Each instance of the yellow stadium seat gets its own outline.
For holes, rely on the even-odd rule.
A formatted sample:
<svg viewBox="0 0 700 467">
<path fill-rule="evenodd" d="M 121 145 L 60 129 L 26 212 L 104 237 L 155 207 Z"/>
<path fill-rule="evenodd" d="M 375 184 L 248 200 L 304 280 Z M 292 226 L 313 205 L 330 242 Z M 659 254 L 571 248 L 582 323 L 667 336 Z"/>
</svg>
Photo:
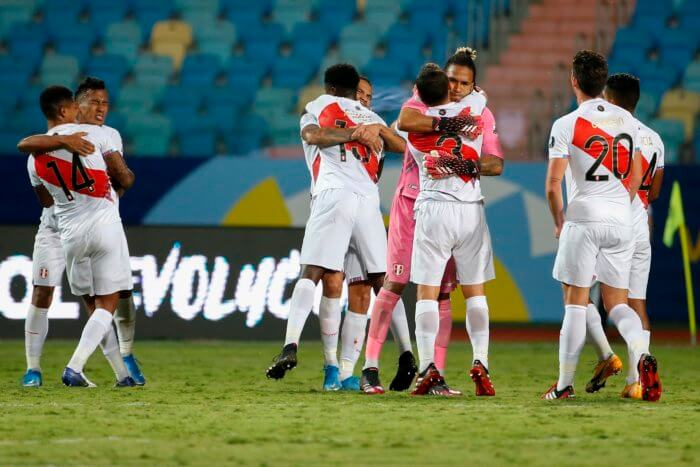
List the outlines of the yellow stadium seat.
<svg viewBox="0 0 700 467">
<path fill-rule="evenodd" d="M 172 59 L 174 71 L 179 71 L 186 53 L 186 46 L 179 43 L 159 42 L 153 44 L 151 48 L 152 53 L 156 55 L 163 55 L 168 56 Z"/>
<path fill-rule="evenodd" d="M 326 92 L 323 86 L 316 84 L 311 84 L 302 89 L 299 95 L 296 107 L 297 112 L 300 114 L 304 109 L 306 104 L 311 101 L 315 99 Z"/>
<path fill-rule="evenodd" d="M 696 113 L 691 109 L 674 108 L 676 109 L 665 109 L 660 112 L 659 118 L 664 119 L 674 119 L 682 122 L 684 126 L 685 140 L 688 141 L 692 139 L 694 135 L 695 119 Z"/>
<path fill-rule="evenodd" d="M 669 111 L 687 110 L 692 113 L 696 113 L 700 111 L 700 93 L 682 89 L 675 89 L 664 93 L 660 107 L 660 112 Z"/>
<path fill-rule="evenodd" d="M 167 20 L 157 22 L 153 27 L 151 35 L 151 44 L 154 45 L 160 43 L 176 43 L 184 45 L 186 47 L 190 46 L 193 40 L 192 29 L 188 23 L 178 20 Z"/>
</svg>

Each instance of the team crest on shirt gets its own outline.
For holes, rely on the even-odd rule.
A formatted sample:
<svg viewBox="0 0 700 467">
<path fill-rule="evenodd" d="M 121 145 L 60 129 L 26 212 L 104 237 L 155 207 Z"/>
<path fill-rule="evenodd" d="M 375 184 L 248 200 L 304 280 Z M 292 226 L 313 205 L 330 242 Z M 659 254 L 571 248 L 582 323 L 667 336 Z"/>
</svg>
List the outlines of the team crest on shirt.
<svg viewBox="0 0 700 467">
<path fill-rule="evenodd" d="M 43 268 L 43 267 L 39 269 L 39 274 L 40 278 L 44 279 L 48 278 L 49 272 L 47 268 Z"/>
<path fill-rule="evenodd" d="M 440 109 L 439 111 L 439 115 L 443 116 L 446 115 L 446 110 L 444 109 Z"/>
<path fill-rule="evenodd" d="M 401 276 L 403 274 L 404 270 L 404 265 L 402 264 L 395 263 L 393 266 L 393 270 L 395 275 L 397 276 Z"/>
</svg>

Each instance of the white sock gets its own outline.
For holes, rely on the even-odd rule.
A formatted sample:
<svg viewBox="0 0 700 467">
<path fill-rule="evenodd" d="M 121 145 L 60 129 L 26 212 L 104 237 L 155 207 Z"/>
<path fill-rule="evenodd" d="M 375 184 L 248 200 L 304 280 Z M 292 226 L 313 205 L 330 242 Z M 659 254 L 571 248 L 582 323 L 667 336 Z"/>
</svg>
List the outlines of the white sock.
<svg viewBox="0 0 700 467">
<path fill-rule="evenodd" d="M 110 324 L 110 329 L 109 329 L 100 343 L 100 346 L 106 359 L 107 359 L 115 374 L 117 381 L 121 381 L 129 375 L 128 371 L 124 363 L 117 338 L 114 328 Z"/>
<path fill-rule="evenodd" d="M 489 315 L 487 301 L 485 296 L 475 296 L 466 300 L 466 329 L 472 345 L 473 353 L 473 361 L 478 360 L 488 369 L 489 326 Z"/>
<path fill-rule="evenodd" d="M 639 381 L 639 375 L 638 368 L 637 364 L 628 364 L 628 372 L 626 382 L 628 384 L 632 384 Z M 650 331 L 646 330 L 643 330 L 644 347 L 649 354 Z M 634 362 L 634 356 L 628 348 L 628 357 L 630 362 Z"/>
<path fill-rule="evenodd" d="M 603 328 L 601 318 L 597 308 L 594 304 L 588 304 L 586 311 L 587 337 L 589 338 L 597 354 L 599 361 L 603 361 L 610 357 L 613 353 Z"/>
<path fill-rule="evenodd" d="M 647 347 L 641 320 L 634 310 L 626 304 L 619 304 L 610 311 L 609 316 L 616 326 L 620 334 L 626 342 L 628 349 L 628 354 L 630 357 L 629 366 L 637 365 L 642 354 L 649 352 Z"/>
<path fill-rule="evenodd" d="M 133 343 L 135 334 L 136 312 L 132 296 L 127 297 L 119 300 L 117 308 L 114 315 L 114 320 L 117 330 L 120 352 L 123 357 L 132 354 Z"/>
<path fill-rule="evenodd" d="M 326 365 L 338 366 L 337 351 L 341 319 L 340 298 L 328 298 L 324 296 L 320 300 L 319 317 L 321 336 L 323 347 L 324 357 Z"/>
<path fill-rule="evenodd" d="M 25 348 L 27 365 L 27 369 L 41 370 L 40 361 L 44 344 L 48 331 L 49 324 L 47 314 L 49 308 L 39 308 L 30 304 L 25 323 Z"/>
<path fill-rule="evenodd" d="M 111 328 L 113 315 L 105 309 L 97 308 L 90 317 L 84 328 L 78 345 L 72 357 L 67 366 L 77 372 L 82 373 L 86 362 Z"/>
<path fill-rule="evenodd" d="M 292 343 L 298 344 L 302 332 L 306 321 L 313 307 L 316 286 L 312 280 L 303 278 L 298 280 L 294 288 L 291 299 L 290 308 L 287 324 L 285 342 L 285 346 Z"/>
<path fill-rule="evenodd" d="M 355 313 L 348 310 L 346 313 L 342 328 L 341 337 L 342 344 L 340 356 L 340 373 L 339 377 L 341 381 L 353 375 L 355 365 L 361 353 L 363 346 L 366 333 L 367 315 Z"/>
<path fill-rule="evenodd" d="M 586 332 L 586 307 L 575 305 L 566 305 L 564 317 L 560 334 L 559 347 L 559 377 L 557 385 L 557 390 L 562 390 L 568 386 L 573 386 L 575 372 L 579 357 L 585 342 Z"/>
<path fill-rule="evenodd" d="M 419 300 L 416 304 L 415 320 L 416 324 L 416 328 L 415 332 L 419 359 L 419 370 L 421 373 L 426 370 L 428 366 L 434 362 L 434 349 L 436 337 L 439 329 L 439 310 L 437 300 Z"/>
<path fill-rule="evenodd" d="M 397 343 L 400 353 L 403 353 L 407 351 L 412 351 L 412 347 L 410 333 L 407 320 L 405 308 L 403 301 L 399 299 L 393 311 L 390 328 L 394 339 Z"/>
</svg>

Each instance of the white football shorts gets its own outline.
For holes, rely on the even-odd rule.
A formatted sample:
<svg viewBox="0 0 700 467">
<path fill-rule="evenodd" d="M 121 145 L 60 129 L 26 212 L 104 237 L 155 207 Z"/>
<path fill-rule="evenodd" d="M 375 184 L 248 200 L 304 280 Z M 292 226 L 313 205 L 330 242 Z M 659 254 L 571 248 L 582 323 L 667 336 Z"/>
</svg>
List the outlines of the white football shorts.
<svg viewBox="0 0 700 467">
<path fill-rule="evenodd" d="M 628 298 L 645 300 L 651 264 L 651 248 L 649 234 L 648 218 L 644 216 L 643 221 L 637 222 L 634 226 L 634 236 L 633 241 L 634 245 L 629 282 L 629 293 Z"/>
<path fill-rule="evenodd" d="M 125 234 L 121 222 L 97 225 L 84 234 L 62 239 L 66 260 L 67 274 L 72 293 L 77 296 L 90 295 L 108 295 L 119 291 L 132 290 L 133 286 L 129 252 Z"/>
<path fill-rule="evenodd" d="M 34 286 L 56 287 L 61 285 L 62 277 L 66 267 L 64 254 L 59 232 L 55 229 L 42 222 L 39 226 L 35 239 L 32 258 L 32 262 L 33 276 L 32 280 Z"/>
<path fill-rule="evenodd" d="M 611 287 L 628 289 L 630 280 L 630 271 L 633 253 L 633 235 L 632 228 L 628 226 L 614 225 L 592 222 L 566 222 L 560 235 L 557 255 L 555 261 L 553 271 L 553 278 L 563 283 L 580 287 L 589 287 L 597 280 Z"/>
<path fill-rule="evenodd" d="M 318 266 L 335 271 L 343 271 L 346 255 L 351 244 L 367 274 L 386 272 L 386 231 L 381 213 L 378 199 L 371 199 L 344 189 L 328 189 L 316 194 L 312 199 L 310 216 L 307 222 L 301 252 L 301 264 Z"/>
<path fill-rule="evenodd" d="M 417 284 L 433 286 L 441 286 L 445 269 L 450 257 L 454 256 L 459 283 L 465 285 L 482 284 L 495 278 L 491 241 L 483 203 L 466 203 L 443 201 L 425 200 L 416 207 L 416 222 L 413 247 L 411 271 L 411 281 Z"/>
</svg>

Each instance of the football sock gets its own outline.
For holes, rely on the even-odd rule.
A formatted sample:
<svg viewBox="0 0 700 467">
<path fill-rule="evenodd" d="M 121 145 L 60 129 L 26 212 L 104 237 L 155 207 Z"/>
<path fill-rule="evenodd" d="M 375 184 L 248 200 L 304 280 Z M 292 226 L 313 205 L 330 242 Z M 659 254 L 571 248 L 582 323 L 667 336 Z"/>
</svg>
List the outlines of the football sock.
<svg viewBox="0 0 700 467">
<path fill-rule="evenodd" d="M 564 317 L 560 333 L 559 346 L 559 378 L 557 384 L 557 390 L 560 391 L 573 384 L 576 367 L 582 349 L 585 342 L 586 330 L 586 307 L 575 305 L 566 305 Z"/>
<path fill-rule="evenodd" d="M 475 296 L 466 300 L 466 328 L 472 345 L 473 353 L 473 360 L 479 360 L 488 370 L 489 325 L 489 314 L 487 302 L 485 296 Z"/>
<path fill-rule="evenodd" d="M 47 335 L 49 326 L 47 314 L 49 308 L 39 308 L 30 304 L 25 323 L 25 348 L 27 365 L 27 369 L 33 369 L 40 370 L 40 361 L 44 343 Z"/>
<path fill-rule="evenodd" d="M 412 351 L 411 338 L 406 315 L 405 307 L 403 301 L 399 298 L 393 310 L 391 324 L 391 328 L 392 334 L 399 348 L 400 353 L 403 353 L 407 351 Z"/>
<path fill-rule="evenodd" d="M 301 334 L 308 316 L 312 309 L 315 296 L 316 285 L 311 279 L 302 278 L 297 281 L 292 294 L 289 313 L 286 330 L 285 346 L 293 343 L 298 345 Z"/>
<path fill-rule="evenodd" d="M 594 304 L 588 304 L 586 311 L 587 334 L 597 354 L 599 361 L 603 361 L 612 356 L 613 352 L 604 331 L 601 318 L 597 308 Z"/>
<path fill-rule="evenodd" d="M 645 338 L 641 320 L 634 310 L 626 304 L 619 304 L 611 309 L 609 316 L 616 326 L 620 334 L 626 342 L 628 349 L 628 354 L 630 358 L 629 365 L 636 366 L 642 354 L 648 353 L 648 349 L 645 345 Z"/>
<path fill-rule="evenodd" d="M 117 336 L 111 325 L 110 328 L 105 335 L 100 344 L 103 353 L 113 370 L 115 374 L 117 381 L 121 381 L 130 375 L 124 363 L 117 338 Z"/>
<path fill-rule="evenodd" d="M 430 364 L 434 363 L 435 340 L 439 329 L 439 309 L 437 300 L 419 300 L 416 304 L 415 320 L 416 324 L 416 331 L 415 331 L 419 360 L 419 370 L 422 374 Z"/>
<path fill-rule="evenodd" d="M 439 315 L 439 327 L 435 342 L 435 364 L 438 371 L 444 375 L 446 360 L 447 350 L 450 339 L 452 327 L 452 316 L 451 301 L 449 299 L 438 301 Z"/>
<path fill-rule="evenodd" d="M 341 334 L 341 339 L 342 343 L 340 357 L 340 372 L 339 377 L 341 381 L 353 375 L 355 365 L 361 353 L 364 342 L 366 330 L 367 318 L 367 314 L 359 314 L 348 310 L 346 313 Z"/>
<path fill-rule="evenodd" d="M 634 356 L 631 351 L 628 350 L 628 356 L 630 363 L 628 366 L 628 371 L 626 383 L 628 384 L 632 384 L 639 381 L 639 375 L 637 363 L 633 364 L 631 363 L 634 362 Z M 643 329 L 644 345 L 645 350 L 649 353 L 650 331 Z"/>
<path fill-rule="evenodd" d="M 136 312 L 132 296 L 120 299 L 117 306 L 114 316 L 118 337 L 120 352 L 123 357 L 132 354 L 133 343 L 135 334 L 136 316 Z"/>
<path fill-rule="evenodd" d="M 72 357 L 67 366 L 77 372 L 82 373 L 86 362 L 111 328 L 113 317 L 107 310 L 98 307 L 92 314 L 88 320 L 84 328 L 78 345 Z"/>
<path fill-rule="evenodd" d="M 321 298 L 319 310 L 319 318 L 321 337 L 323 348 L 325 364 L 338 367 L 337 350 L 341 319 L 340 298 L 329 298 L 325 296 Z"/>
<path fill-rule="evenodd" d="M 382 288 L 377 295 L 373 305 L 367 340 L 367 345 L 365 355 L 366 358 L 364 368 L 379 367 L 379 359 L 382 347 L 385 341 L 388 330 L 398 312 L 398 304 L 400 296 L 392 292 Z M 404 314 L 403 318 L 405 323 L 405 310 L 403 310 Z M 406 322 L 406 332 L 408 327 Z"/>
</svg>

